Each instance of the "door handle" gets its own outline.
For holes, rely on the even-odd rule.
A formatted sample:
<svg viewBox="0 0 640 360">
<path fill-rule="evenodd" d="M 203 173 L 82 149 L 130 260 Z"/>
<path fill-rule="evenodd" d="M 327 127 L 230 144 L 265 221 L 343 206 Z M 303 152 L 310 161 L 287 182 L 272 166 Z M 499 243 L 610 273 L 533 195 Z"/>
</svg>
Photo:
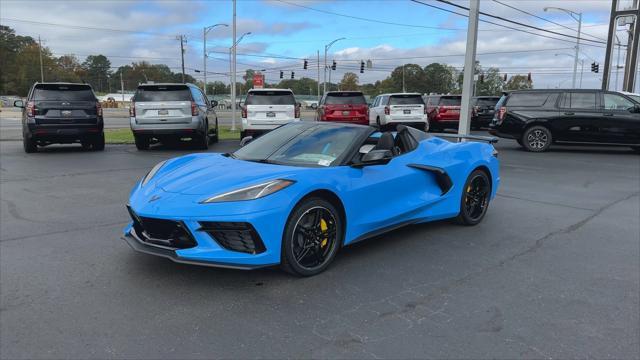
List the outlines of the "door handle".
<svg viewBox="0 0 640 360">
<path fill-rule="evenodd" d="M 573 112 L 565 112 L 564 115 L 575 115 L 575 113 Z"/>
</svg>

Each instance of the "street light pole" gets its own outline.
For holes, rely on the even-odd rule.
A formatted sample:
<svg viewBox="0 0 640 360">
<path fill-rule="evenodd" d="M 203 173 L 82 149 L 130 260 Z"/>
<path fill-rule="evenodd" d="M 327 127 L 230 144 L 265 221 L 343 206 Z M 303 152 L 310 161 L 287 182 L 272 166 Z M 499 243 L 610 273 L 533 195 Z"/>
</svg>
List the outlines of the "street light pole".
<svg viewBox="0 0 640 360">
<path fill-rule="evenodd" d="M 236 130 L 236 52 L 237 46 L 245 36 L 251 34 L 251 32 L 247 32 L 242 35 L 236 42 L 235 39 L 235 28 L 234 30 L 234 42 L 230 50 L 231 85 L 230 83 L 231 90 L 232 114 L 232 125 L 231 130 L 234 131 Z M 235 10 L 234 12 L 234 24 L 235 22 Z M 234 0 L 234 5 L 236 1 Z"/>
<path fill-rule="evenodd" d="M 574 65 L 573 74 L 572 87 L 576 88 L 577 73 L 577 69 L 579 58 L 579 51 L 581 34 L 582 18 L 582 13 L 575 12 L 571 10 L 566 9 L 557 7 L 545 7 L 544 10 L 545 12 L 551 9 L 562 11 L 568 14 L 575 20 L 578 22 L 578 27 L 576 44 L 575 49 Z"/>
<path fill-rule="evenodd" d="M 337 41 L 347 39 L 343 37 L 344 38 L 339 38 L 334 40 L 325 46 L 324 57 L 324 70 L 323 89 L 323 94 L 326 93 L 326 83 L 327 77 L 326 79 L 327 65 L 327 53 L 329 48 Z"/>
<path fill-rule="evenodd" d="M 204 94 L 206 97 L 207 93 L 207 57 L 208 57 L 207 53 L 206 36 L 209 31 L 218 26 L 223 26 L 227 27 L 228 25 L 223 23 L 219 23 L 211 26 L 205 27 L 203 29 L 203 62 L 204 84 Z"/>
</svg>

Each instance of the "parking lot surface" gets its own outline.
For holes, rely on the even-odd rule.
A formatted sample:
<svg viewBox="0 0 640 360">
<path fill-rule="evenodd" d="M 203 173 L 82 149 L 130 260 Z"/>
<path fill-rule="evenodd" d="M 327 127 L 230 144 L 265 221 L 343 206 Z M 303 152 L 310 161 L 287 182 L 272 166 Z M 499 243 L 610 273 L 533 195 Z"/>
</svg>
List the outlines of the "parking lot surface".
<svg viewBox="0 0 640 360">
<path fill-rule="evenodd" d="M 544 154 L 525 153 L 513 141 L 501 140 L 496 147 L 500 150 L 502 186 L 484 221 L 476 227 L 461 227 L 445 221 L 407 227 L 343 249 L 329 270 L 313 278 L 296 278 L 278 270 L 239 271 L 183 265 L 132 251 L 119 237 L 129 217 L 124 207 L 132 185 L 160 160 L 194 151 L 187 148 L 157 148 L 141 153 L 132 145 L 108 146 L 104 152 L 81 152 L 79 146 L 54 146 L 26 155 L 20 141 L 0 141 L 0 358 L 312 358 L 640 358 L 639 302 L 640 282 L 640 157 L 627 149 L 556 147 Z M 209 151 L 230 151 L 237 147 L 237 142 L 221 142 Z"/>
</svg>

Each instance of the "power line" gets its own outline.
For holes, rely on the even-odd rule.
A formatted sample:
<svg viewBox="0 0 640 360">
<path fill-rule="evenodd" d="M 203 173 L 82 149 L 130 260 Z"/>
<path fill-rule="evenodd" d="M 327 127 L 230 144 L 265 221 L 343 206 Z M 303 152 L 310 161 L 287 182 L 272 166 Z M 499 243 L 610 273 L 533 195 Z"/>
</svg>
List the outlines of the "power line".
<svg viewBox="0 0 640 360">
<path fill-rule="evenodd" d="M 525 24 L 499 16 L 480 11 L 479 13 L 484 16 L 490 17 L 495 19 L 514 24 L 530 28 L 535 30 L 542 31 L 556 35 L 571 38 L 575 40 L 579 39 L 575 36 L 554 31 L 527 24 Z M 436 1 L 469 11 L 469 8 L 452 2 L 447 0 L 434 0 Z M 584 41 L 588 41 L 600 44 L 605 44 L 606 46 L 606 41 L 600 41 L 588 39 L 581 39 Z M 411 1 L 425 5 L 428 5 L 416 0 L 411 0 Z"/>
<path fill-rule="evenodd" d="M 0 18 L 0 20 L 6 21 L 10 21 L 27 23 L 40 25 L 53 26 L 72 28 L 77 29 L 88 30 L 92 30 L 107 31 L 128 33 L 157 36 L 174 38 L 174 36 L 160 33 L 139 31 L 118 29 L 93 27 L 76 25 L 71 25 L 55 23 L 42 22 L 22 19 L 8 18 Z"/>
<path fill-rule="evenodd" d="M 544 21 L 554 24 L 566 29 L 576 32 L 579 32 L 576 29 L 548 19 L 537 15 L 518 8 L 514 6 L 504 3 L 498 0 L 492 0 L 495 2 L 499 4 L 512 9 L 531 16 Z M 606 39 L 602 38 L 586 33 L 582 32 L 582 35 L 586 35 L 599 40 L 607 41 Z M 548 29 L 546 30 L 550 30 L 552 29 Z"/>
</svg>

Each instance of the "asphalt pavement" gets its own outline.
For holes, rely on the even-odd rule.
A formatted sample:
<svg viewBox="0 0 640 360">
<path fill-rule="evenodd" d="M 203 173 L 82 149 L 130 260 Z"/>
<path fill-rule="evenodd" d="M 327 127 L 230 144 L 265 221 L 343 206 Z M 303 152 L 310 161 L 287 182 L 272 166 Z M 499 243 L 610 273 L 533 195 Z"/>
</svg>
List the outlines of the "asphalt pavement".
<svg viewBox="0 0 640 360">
<path fill-rule="evenodd" d="M 184 265 L 132 251 L 119 237 L 128 217 L 124 206 L 132 185 L 160 160 L 194 151 L 187 148 L 155 148 L 143 153 L 128 145 L 108 145 L 104 152 L 81 152 L 79 146 L 51 146 L 36 154 L 24 154 L 19 141 L 0 141 L 0 358 L 451 358 L 602 358 L 635 359 L 640 357 L 639 295 L 640 289 L 640 156 L 626 149 L 554 147 L 552 152 L 538 154 L 523 152 L 513 141 L 501 140 L 497 147 L 500 152 L 502 185 L 482 224 L 466 228 L 446 221 L 407 227 L 343 249 L 327 272 L 311 278 L 295 278 L 274 268 L 247 272 Z M 229 151 L 237 147 L 237 142 L 221 142 L 209 151 Z"/>
</svg>

